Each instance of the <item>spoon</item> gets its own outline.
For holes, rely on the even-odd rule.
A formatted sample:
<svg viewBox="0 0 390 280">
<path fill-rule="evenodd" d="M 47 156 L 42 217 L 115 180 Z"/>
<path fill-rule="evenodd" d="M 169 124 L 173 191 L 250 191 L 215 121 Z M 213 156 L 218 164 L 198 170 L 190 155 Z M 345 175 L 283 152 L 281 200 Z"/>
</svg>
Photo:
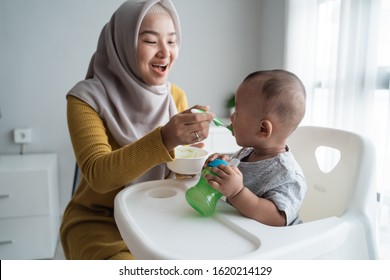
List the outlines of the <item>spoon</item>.
<svg viewBox="0 0 390 280">
<path fill-rule="evenodd" d="M 214 117 L 213 119 L 213 123 L 214 122 L 216 126 L 221 126 L 226 128 L 231 131 L 233 131 L 231 125 L 227 124 L 218 117 Z M 194 108 L 190 110 L 192 111 L 190 112 L 195 113 L 205 113 L 206 111 L 199 109 Z"/>
<path fill-rule="evenodd" d="M 237 158 L 234 157 L 230 159 L 229 164 L 237 167 L 240 163 L 240 160 Z"/>
</svg>

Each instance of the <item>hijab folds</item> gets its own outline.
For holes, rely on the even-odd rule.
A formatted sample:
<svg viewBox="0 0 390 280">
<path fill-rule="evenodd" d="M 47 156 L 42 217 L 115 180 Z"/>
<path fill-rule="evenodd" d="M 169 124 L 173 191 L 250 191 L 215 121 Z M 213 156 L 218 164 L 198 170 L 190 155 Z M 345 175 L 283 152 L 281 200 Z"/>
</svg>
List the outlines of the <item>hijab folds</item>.
<svg viewBox="0 0 390 280">
<path fill-rule="evenodd" d="M 180 23 L 176 10 L 170 0 L 130 0 L 125 2 L 115 11 L 110 20 L 103 28 L 100 35 L 96 51 L 91 60 L 86 78 L 75 85 L 68 94 L 76 97 L 87 103 L 97 112 L 116 141 L 120 146 L 124 146 L 141 138 L 158 126 L 166 124 L 173 115 L 177 113 L 176 106 L 170 93 L 170 86 L 168 82 L 162 86 L 151 86 L 144 83 L 140 77 L 137 61 L 137 54 L 138 34 L 143 19 L 152 6 L 158 3 L 168 11 L 172 18 L 175 26 L 177 37 L 177 44 L 180 45 Z"/>
<path fill-rule="evenodd" d="M 130 0 L 123 3 L 116 11 L 101 32 L 96 51 L 91 60 L 86 79 L 76 84 L 68 93 L 88 103 L 100 116 L 119 145 L 124 146 L 139 139 L 160 125 L 164 125 L 177 111 L 176 107 L 170 93 L 170 86 L 168 82 L 165 86 L 151 86 L 146 84 L 141 80 L 137 63 L 137 47 L 139 30 L 143 19 L 147 12 L 154 4 L 158 3 L 168 10 L 173 20 L 177 35 L 177 43 L 180 44 L 180 25 L 177 13 L 170 0 Z"/>
</svg>

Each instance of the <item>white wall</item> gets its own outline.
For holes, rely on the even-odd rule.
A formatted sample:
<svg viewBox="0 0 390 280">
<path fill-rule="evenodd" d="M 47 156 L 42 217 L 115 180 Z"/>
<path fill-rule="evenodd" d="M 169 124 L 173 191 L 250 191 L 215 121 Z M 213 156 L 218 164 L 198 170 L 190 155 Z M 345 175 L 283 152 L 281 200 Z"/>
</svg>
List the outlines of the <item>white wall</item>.
<svg viewBox="0 0 390 280">
<path fill-rule="evenodd" d="M 175 4 L 181 19 L 183 34 L 183 44 L 178 62 L 171 76 L 171 80 L 177 83 L 186 90 L 191 105 L 197 104 L 210 105 L 212 111 L 220 115 L 228 115 L 227 110 L 223 107 L 228 95 L 234 93 L 241 80 L 250 72 L 258 68 L 259 60 L 258 44 L 259 40 L 259 28 L 258 14 L 260 9 L 259 0 L 246 0 L 242 1 L 228 0 L 212 1 L 208 0 L 186 1 L 178 0 Z"/>
<path fill-rule="evenodd" d="M 84 77 L 91 56 L 95 49 L 100 30 L 109 19 L 112 13 L 123 1 L 119 0 L 68 0 L 64 1 L 42 0 L 0 0 L 0 154 L 15 154 L 19 152 L 19 146 L 13 143 L 12 132 L 14 128 L 32 127 L 32 143 L 25 148 L 27 153 L 57 152 L 59 157 L 61 208 L 65 207 L 69 199 L 73 177 L 74 157 L 67 130 L 65 93 L 78 81 Z M 184 89 L 187 93 L 190 105 L 201 104 L 208 104 L 215 113 L 222 116 L 227 114 L 224 103 L 228 95 L 234 92 L 241 81 L 246 75 L 255 70 L 269 68 L 279 68 L 283 66 L 284 24 L 284 0 L 173 0 L 181 19 L 183 34 L 183 42 L 179 59 L 169 79 Z"/>
</svg>

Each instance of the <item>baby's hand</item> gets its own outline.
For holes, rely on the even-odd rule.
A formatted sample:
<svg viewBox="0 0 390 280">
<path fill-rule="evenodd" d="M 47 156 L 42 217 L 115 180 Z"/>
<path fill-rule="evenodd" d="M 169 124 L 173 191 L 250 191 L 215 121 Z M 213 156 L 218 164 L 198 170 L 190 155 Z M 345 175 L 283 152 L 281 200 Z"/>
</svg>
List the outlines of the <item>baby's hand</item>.
<svg viewBox="0 0 390 280">
<path fill-rule="evenodd" d="M 225 161 L 229 161 L 229 156 L 223 154 L 213 153 L 215 154 L 211 154 L 206 160 L 203 166 L 203 169 L 207 167 L 208 164 L 216 159 L 221 159 Z"/>
<path fill-rule="evenodd" d="M 224 196 L 228 198 L 232 197 L 241 191 L 244 187 L 243 182 L 243 178 L 242 174 L 239 169 L 235 166 L 229 165 L 230 166 L 219 165 L 218 167 L 214 167 L 210 169 L 213 172 L 218 175 L 217 176 L 210 174 L 205 175 L 205 178 L 211 186 L 221 192 Z"/>
</svg>

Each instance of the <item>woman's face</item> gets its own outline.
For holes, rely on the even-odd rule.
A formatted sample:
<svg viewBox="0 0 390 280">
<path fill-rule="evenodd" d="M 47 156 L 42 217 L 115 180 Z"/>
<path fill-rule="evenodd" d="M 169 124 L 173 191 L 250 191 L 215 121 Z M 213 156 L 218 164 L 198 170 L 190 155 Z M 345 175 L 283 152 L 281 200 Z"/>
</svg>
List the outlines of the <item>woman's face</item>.
<svg viewBox="0 0 390 280">
<path fill-rule="evenodd" d="M 173 65 L 178 55 L 179 50 L 176 40 L 177 42 L 175 27 L 172 19 L 169 15 L 163 14 L 152 14 L 154 13 L 148 15 L 143 19 L 138 37 L 137 56 L 139 71 L 142 79 L 146 84 L 153 85 L 163 85 L 167 80 L 169 72 Z"/>
</svg>

